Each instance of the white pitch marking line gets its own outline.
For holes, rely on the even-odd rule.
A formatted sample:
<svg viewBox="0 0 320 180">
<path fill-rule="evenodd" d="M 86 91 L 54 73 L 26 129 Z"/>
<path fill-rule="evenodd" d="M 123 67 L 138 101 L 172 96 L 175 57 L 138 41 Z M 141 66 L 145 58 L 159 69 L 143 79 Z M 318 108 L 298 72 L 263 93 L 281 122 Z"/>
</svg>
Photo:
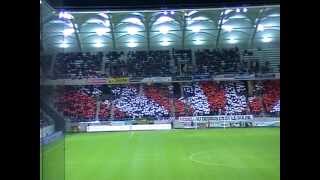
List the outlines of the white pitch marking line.
<svg viewBox="0 0 320 180">
<path fill-rule="evenodd" d="M 201 161 L 194 159 L 194 156 L 200 154 L 204 153 L 208 153 L 211 151 L 202 151 L 200 152 L 192 153 L 188 158 L 190 161 L 201 164 L 209 166 L 217 166 L 226 167 L 233 168 L 237 168 L 237 169 L 241 167 L 235 167 L 222 164 L 216 163 L 210 163 Z"/>
</svg>

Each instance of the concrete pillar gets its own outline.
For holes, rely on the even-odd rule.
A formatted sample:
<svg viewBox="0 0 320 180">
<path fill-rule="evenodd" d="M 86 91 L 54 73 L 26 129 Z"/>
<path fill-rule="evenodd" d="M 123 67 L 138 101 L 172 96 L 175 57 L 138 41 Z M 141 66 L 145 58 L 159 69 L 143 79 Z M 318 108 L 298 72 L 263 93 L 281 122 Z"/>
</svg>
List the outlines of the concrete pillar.
<svg viewBox="0 0 320 180">
<path fill-rule="evenodd" d="M 96 107 L 96 111 L 95 120 L 98 121 L 99 121 L 99 115 L 100 109 L 101 101 L 97 101 Z"/>
<path fill-rule="evenodd" d="M 248 93 L 249 96 L 252 96 L 253 94 L 254 84 L 253 86 L 253 81 L 247 81 Z"/>
<path fill-rule="evenodd" d="M 139 84 L 139 95 L 143 95 L 144 91 L 143 88 L 143 84 Z"/>
<path fill-rule="evenodd" d="M 50 69 L 49 74 L 52 78 L 53 75 L 54 67 L 56 60 L 56 52 L 54 55 L 50 56 L 52 58 L 51 61 Z"/>
<path fill-rule="evenodd" d="M 172 84 L 168 86 L 169 98 L 169 102 L 171 106 L 171 111 L 170 109 L 171 113 L 170 115 L 173 117 L 175 117 L 175 110 L 174 95 L 173 88 Z"/>
<path fill-rule="evenodd" d="M 111 101 L 110 106 L 110 119 L 113 120 L 114 120 L 114 105 Z"/>
</svg>

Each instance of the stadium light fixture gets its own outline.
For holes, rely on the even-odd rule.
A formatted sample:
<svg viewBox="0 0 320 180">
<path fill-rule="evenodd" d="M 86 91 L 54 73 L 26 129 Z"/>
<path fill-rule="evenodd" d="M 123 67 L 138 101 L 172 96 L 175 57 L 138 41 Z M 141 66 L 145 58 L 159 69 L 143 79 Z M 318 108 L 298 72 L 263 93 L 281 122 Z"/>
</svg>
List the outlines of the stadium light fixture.
<svg viewBox="0 0 320 180">
<path fill-rule="evenodd" d="M 62 43 L 58 46 L 61 48 L 68 48 L 69 46 L 70 45 L 65 42 Z"/>
<path fill-rule="evenodd" d="M 143 24 L 139 18 L 134 17 L 130 17 L 125 19 L 122 21 L 124 22 L 130 23 L 142 26 Z"/>
<path fill-rule="evenodd" d="M 166 15 L 169 13 L 166 11 L 164 11 L 163 14 Z"/>
<path fill-rule="evenodd" d="M 109 17 L 104 13 L 99 13 L 98 15 L 103 17 L 107 19 Z"/>
<path fill-rule="evenodd" d="M 73 32 L 74 34 L 74 29 L 70 29 L 72 28 L 69 29 L 65 29 L 63 30 L 63 34 L 65 37 L 70 36 Z"/>
<path fill-rule="evenodd" d="M 196 26 L 192 27 L 191 31 L 192 29 L 192 32 L 196 33 L 200 32 L 200 28 L 201 27 Z"/>
<path fill-rule="evenodd" d="M 128 28 L 128 31 L 127 29 L 128 34 L 133 35 L 137 34 L 138 33 L 138 29 L 136 28 Z"/>
<path fill-rule="evenodd" d="M 204 43 L 202 40 L 198 39 L 197 38 L 194 42 L 195 45 L 200 45 Z"/>
<path fill-rule="evenodd" d="M 167 34 L 169 32 L 169 28 L 166 26 L 161 27 L 159 29 L 160 33 L 165 34 Z"/>
<path fill-rule="evenodd" d="M 172 21 L 174 20 L 170 17 L 166 16 L 162 16 L 158 18 L 154 24 L 157 25 L 157 24 L 161 24 L 167 22 Z"/>
<path fill-rule="evenodd" d="M 169 44 L 168 40 L 163 40 L 160 44 L 163 46 L 168 46 L 170 43 Z"/>
<path fill-rule="evenodd" d="M 199 11 L 194 10 L 192 11 L 189 12 L 189 14 L 188 12 L 186 16 L 190 16 L 198 12 Z"/>
<path fill-rule="evenodd" d="M 281 15 L 278 13 L 273 14 L 269 15 L 269 17 L 279 17 Z"/>
<path fill-rule="evenodd" d="M 262 42 L 267 43 L 271 42 L 272 41 L 272 37 L 266 36 L 265 35 L 262 39 Z"/>
<path fill-rule="evenodd" d="M 264 25 L 260 24 L 259 24 L 257 28 L 258 31 L 264 31 Z"/>
<path fill-rule="evenodd" d="M 238 14 L 240 12 L 240 8 L 237 8 L 236 11 Z"/>
<path fill-rule="evenodd" d="M 94 44 L 94 47 L 99 48 L 103 47 L 103 46 L 102 42 L 98 41 Z"/>
<path fill-rule="evenodd" d="M 111 30 L 108 28 L 98 28 L 100 29 L 96 29 L 96 33 L 98 36 L 102 36 L 109 32 Z"/>
<path fill-rule="evenodd" d="M 243 12 L 247 13 L 246 12 L 249 10 L 247 8 L 243 8 Z"/>
<path fill-rule="evenodd" d="M 226 15 L 232 12 L 234 10 L 230 9 L 226 9 L 228 10 L 225 10 L 225 13 Z"/>
<path fill-rule="evenodd" d="M 221 27 L 225 30 L 225 31 L 230 32 L 233 30 L 232 26 L 226 25 Z"/>
<path fill-rule="evenodd" d="M 138 44 L 135 42 L 131 40 L 132 41 L 129 41 L 128 45 L 127 43 L 128 47 L 131 47 L 132 48 L 137 46 Z"/>
<path fill-rule="evenodd" d="M 231 44 L 234 44 L 238 42 L 239 41 L 234 38 L 235 37 L 230 37 L 228 42 Z"/>
<path fill-rule="evenodd" d="M 69 19 L 69 20 L 74 18 L 70 13 L 64 12 L 60 12 L 59 14 L 59 18 L 65 19 Z"/>
<path fill-rule="evenodd" d="M 170 11 L 170 13 L 172 16 L 175 12 L 174 11 Z"/>
</svg>

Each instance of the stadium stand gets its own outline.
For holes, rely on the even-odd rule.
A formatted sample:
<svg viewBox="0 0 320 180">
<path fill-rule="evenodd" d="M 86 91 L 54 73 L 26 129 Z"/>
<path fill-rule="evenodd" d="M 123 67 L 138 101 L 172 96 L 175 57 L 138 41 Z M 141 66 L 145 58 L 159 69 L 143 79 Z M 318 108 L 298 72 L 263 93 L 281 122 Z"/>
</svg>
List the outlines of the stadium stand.
<svg viewBox="0 0 320 180">
<path fill-rule="evenodd" d="M 278 56 L 276 50 L 252 51 L 247 50 L 241 51 L 236 47 L 235 48 L 213 49 L 205 49 L 193 51 L 190 49 L 181 49 L 177 50 L 173 48 L 172 51 L 166 50 L 140 51 L 129 51 L 126 53 L 122 51 L 118 51 L 100 52 L 95 54 L 87 53 L 61 53 L 57 54 L 53 72 L 55 78 L 77 78 L 100 77 L 122 77 L 126 76 L 135 77 L 172 76 L 179 75 L 204 74 L 208 74 L 212 75 L 236 73 L 243 74 L 262 73 L 277 72 L 278 67 L 277 60 Z M 274 54 L 272 58 L 266 59 L 262 52 Z M 47 74 L 49 68 L 47 63 L 41 66 L 43 70 Z M 192 54 L 194 53 L 196 68 L 193 68 L 192 59 Z"/>
<path fill-rule="evenodd" d="M 55 102 L 55 107 L 65 115 L 74 121 L 92 121 L 95 119 L 96 107 L 96 100 L 92 95 L 91 97 L 88 89 L 65 89 L 60 95 L 56 97 Z"/>
<path fill-rule="evenodd" d="M 170 101 L 170 96 L 169 91 L 167 86 L 163 86 L 159 85 L 156 86 L 154 85 L 150 86 L 144 86 L 144 92 L 146 96 L 165 108 L 170 114 L 174 112 L 173 111 L 175 112 L 175 116 L 183 116 L 190 115 L 192 114 L 194 110 L 189 106 L 188 106 L 182 102 L 182 101 L 175 97 L 172 97 L 172 104 Z"/>
<path fill-rule="evenodd" d="M 262 108 L 263 108 L 262 104 L 259 98 L 255 96 L 254 97 L 250 97 L 248 98 L 250 110 L 251 112 L 252 113 L 256 115 L 258 115 L 262 112 Z"/>
<path fill-rule="evenodd" d="M 119 87 L 112 89 L 113 94 L 114 94 L 120 98 L 115 99 L 114 101 L 115 105 L 120 111 L 124 112 L 130 116 L 131 117 L 136 118 L 140 118 L 144 116 L 148 116 L 157 118 L 170 115 L 169 114 L 169 112 L 162 106 L 149 99 L 145 96 L 141 94 L 139 94 L 136 88 L 132 86 L 127 86 L 129 87 Z"/>
<path fill-rule="evenodd" d="M 258 81 L 254 83 L 253 94 L 249 96 L 245 81 L 234 81 L 218 82 L 208 81 L 197 83 L 193 83 L 183 86 L 181 96 L 174 94 L 170 90 L 169 85 L 162 84 L 142 85 L 117 85 L 111 87 L 111 92 L 104 92 L 102 87 L 94 86 L 88 86 L 73 88 L 66 88 L 60 92 L 55 102 L 55 107 L 64 115 L 74 121 L 95 121 L 97 112 L 97 118 L 102 121 L 113 120 L 118 120 L 138 118 L 160 119 L 172 117 L 199 115 L 240 115 L 249 114 L 260 115 L 265 112 L 269 115 L 276 115 L 280 110 L 280 81 L 276 80 L 270 81 Z"/>
<path fill-rule="evenodd" d="M 241 69 L 240 70 L 240 66 L 243 66 L 240 60 L 240 55 L 239 50 L 236 46 L 235 48 L 225 49 L 217 49 L 209 50 L 211 49 L 198 50 L 195 52 L 195 56 L 198 70 L 197 73 L 200 74 L 208 73 L 211 74 L 236 73 L 234 72 L 238 73 L 242 70 L 243 74 L 245 72 L 245 68 L 241 67 Z"/>
<path fill-rule="evenodd" d="M 277 108 L 280 106 L 280 81 L 278 80 L 274 80 L 276 81 L 266 81 L 263 83 L 264 87 L 263 94 L 263 101 L 266 111 L 266 112 L 270 113 L 275 112 L 279 112 L 281 108 Z"/>
<path fill-rule="evenodd" d="M 78 52 L 80 53 L 61 53 L 57 54 L 55 64 L 54 70 L 54 74 L 56 78 L 81 78 L 94 77 L 98 77 L 101 72 L 102 53 L 93 54 L 89 53 L 82 53 Z"/>
<path fill-rule="evenodd" d="M 194 88 L 194 96 L 186 97 L 188 98 L 183 99 L 183 102 L 190 105 L 194 111 L 193 114 L 194 115 L 206 115 L 210 114 L 209 104 L 208 103 L 207 98 L 204 93 L 203 91 L 198 84 L 195 84 L 193 88 Z"/>
<path fill-rule="evenodd" d="M 52 123 L 49 116 L 40 108 L 40 125 L 41 129 L 43 127 L 45 127 L 51 124 Z"/>
<path fill-rule="evenodd" d="M 203 90 L 205 95 L 207 96 L 209 105 L 211 112 L 211 114 L 217 115 L 218 114 L 224 113 L 225 109 L 226 101 L 224 89 L 220 87 L 221 86 L 214 82 L 203 82 L 201 83 L 201 87 Z"/>
<path fill-rule="evenodd" d="M 225 91 L 226 103 L 225 110 L 226 110 L 225 114 L 230 115 L 239 115 L 246 114 L 247 112 L 247 94 L 245 86 L 243 82 L 226 82 L 225 85 Z"/>
<path fill-rule="evenodd" d="M 133 76 L 143 77 L 162 76 L 170 76 L 170 73 L 171 74 L 169 70 L 170 68 L 169 64 L 170 56 L 169 51 L 164 51 L 159 50 L 155 51 L 129 51 L 127 55 L 128 59 L 127 58 L 129 73 Z"/>
</svg>

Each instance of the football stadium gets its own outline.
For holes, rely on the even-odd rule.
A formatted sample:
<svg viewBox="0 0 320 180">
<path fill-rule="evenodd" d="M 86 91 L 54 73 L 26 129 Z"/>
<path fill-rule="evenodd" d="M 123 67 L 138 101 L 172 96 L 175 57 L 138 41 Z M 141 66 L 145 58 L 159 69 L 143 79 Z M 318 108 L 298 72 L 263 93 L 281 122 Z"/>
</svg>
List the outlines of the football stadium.
<svg viewBox="0 0 320 180">
<path fill-rule="evenodd" d="M 280 180 L 280 4 L 273 4 L 226 6 L 209 6 L 188 8 L 180 7 L 149 8 L 141 7 L 123 9 L 93 8 L 71 8 L 55 5 L 45 0 L 41 0 L 40 6 L 40 180 L 213 180 Z"/>
</svg>

